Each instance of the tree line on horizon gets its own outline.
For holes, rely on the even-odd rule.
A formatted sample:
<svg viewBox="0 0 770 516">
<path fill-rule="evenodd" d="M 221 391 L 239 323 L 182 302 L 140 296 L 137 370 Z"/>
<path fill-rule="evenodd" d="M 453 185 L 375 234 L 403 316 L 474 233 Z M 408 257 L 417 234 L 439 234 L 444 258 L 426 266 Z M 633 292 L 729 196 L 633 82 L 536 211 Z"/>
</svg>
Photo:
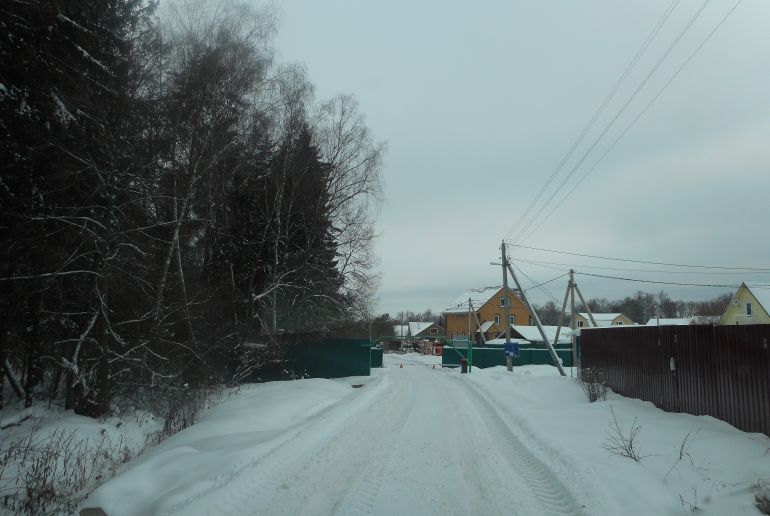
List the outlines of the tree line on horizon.
<svg viewBox="0 0 770 516">
<path fill-rule="evenodd" d="M 638 324 L 645 324 L 657 315 L 661 318 L 680 318 L 695 316 L 704 316 L 716 322 L 723 313 L 732 298 L 732 294 L 726 293 L 704 301 L 673 300 L 664 290 L 655 294 L 639 290 L 631 296 L 611 301 L 604 298 L 593 298 L 586 301 L 592 313 L 622 313 Z M 405 311 L 397 313 L 395 317 L 391 317 L 389 313 L 382 314 L 375 318 L 375 323 L 401 324 L 405 322 L 433 322 L 443 326 L 443 318 L 441 313 L 435 313 L 430 308 L 422 312 Z M 534 307 L 543 325 L 558 325 L 562 307 L 551 300 L 542 305 L 535 304 Z M 576 300 L 576 312 L 586 312 L 586 306 Z M 569 306 L 567 306 L 567 315 L 562 324 L 569 324 Z"/>
<path fill-rule="evenodd" d="M 372 207 L 380 200 L 382 143 L 375 142 L 353 97 L 344 95 L 318 103 L 302 66 L 276 64 L 273 48 L 277 27 L 274 10 L 226 2 L 189 1 L 164 7 L 163 16 L 153 0 L 69 1 L 28 0 L 0 5 L 0 121 L 2 172 L 0 178 L 0 364 L 12 387 L 31 404 L 34 399 L 62 400 L 66 408 L 91 416 L 105 414 L 115 398 L 240 380 L 265 363 L 264 353 L 281 335 L 312 331 L 317 334 L 368 314 L 376 285 Z"/>
</svg>

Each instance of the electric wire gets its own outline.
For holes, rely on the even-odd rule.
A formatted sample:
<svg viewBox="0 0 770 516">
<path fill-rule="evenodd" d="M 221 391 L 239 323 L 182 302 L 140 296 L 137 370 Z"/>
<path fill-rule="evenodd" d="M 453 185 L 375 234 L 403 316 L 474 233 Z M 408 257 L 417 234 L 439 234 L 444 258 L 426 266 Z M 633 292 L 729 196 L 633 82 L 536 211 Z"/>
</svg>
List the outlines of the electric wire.
<svg viewBox="0 0 770 516">
<path fill-rule="evenodd" d="M 534 213 L 526 219 L 527 221 L 513 239 L 519 242 L 528 227 L 532 227 L 540 215 L 551 203 L 555 197 L 593 151 L 641 91 L 646 85 L 652 76 L 659 68 L 689 30 L 711 0 L 704 0 L 700 8 L 690 18 L 685 26 L 647 74 L 631 95 L 607 124 L 599 135 L 566 176 L 559 185 L 548 198 Z"/>
<path fill-rule="evenodd" d="M 666 266 L 688 268 L 711 269 L 743 271 L 770 272 L 769 268 L 727 266 L 715 266 L 661 262 L 633 259 L 611 257 L 572 252 L 549 249 L 510 243 L 508 245 L 519 248 L 574 256 L 632 263 Z"/>
<path fill-rule="evenodd" d="M 716 26 L 697 47 L 650 101 L 644 107 L 597 160 L 583 175 L 577 182 L 537 224 L 520 240 L 523 242 L 527 241 L 553 214 L 574 192 L 582 183 L 614 148 L 665 90 L 689 63 L 714 34 L 736 9 L 743 0 L 738 0 Z"/>
<path fill-rule="evenodd" d="M 565 155 L 562 158 L 545 183 L 514 225 L 507 234 L 508 237 L 516 231 L 524 218 L 542 197 L 552 182 L 558 175 L 566 163 L 583 140 L 598 118 L 623 84 L 640 59 L 678 4 L 680 0 L 673 0 L 662 16 L 658 21 L 630 62 L 596 110 L 591 118 Z"/>
<path fill-rule="evenodd" d="M 687 274 L 710 275 L 727 275 L 750 274 L 770 274 L 770 272 L 760 272 L 738 271 L 726 272 L 728 271 L 676 270 L 644 269 L 614 267 L 579 264 L 571 264 L 556 262 L 537 260 L 533 260 L 522 258 L 516 258 L 516 261 L 536 265 L 556 265 L 566 267 L 573 269 L 595 269 L 626 272 L 635 272 L 657 274 Z M 565 269 L 556 269 L 560 271 Z"/>
<path fill-rule="evenodd" d="M 530 290 L 534 288 L 538 288 L 547 296 L 552 300 L 557 303 L 558 301 L 556 298 L 549 290 L 542 286 L 544 284 L 536 285 L 527 289 L 523 289 L 526 291 Z M 509 263 L 525 277 L 533 283 L 538 283 L 528 275 L 519 267 L 516 264 L 509 260 Z M 554 278 L 553 280 L 548 280 L 547 284 L 560 278 Z M 559 277 L 563 277 L 563 275 Z"/>
<path fill-rule="evenodd" d="M 538 284 L 534 285 L 531 287 L 524 289 L 525 292 L 531 290 L 535 288 L 538 288 L 557 280 L 562 278 L 568 276 L 569 273 L 565 273 L 558 276 L 554 278 Z M 517 269 L 518 270 L 524 274 L 524 273 L 518 266 Z"/>
<path fill-rule="evenodd" d="M 697 283 L 675 282 L 648 280 L 633 278 L 629 278 L 614 276 L 594 274 L 575 271 L 575 274 L 586 276 L 609 279 L 645 283 L 682 286 L 729 288 L 734 289 L 739 287 L 741 285 L 731 284 L 701 284 Z M 770 288 L 770 285 L 753 285 L 751 287 Z"/>
</svg>

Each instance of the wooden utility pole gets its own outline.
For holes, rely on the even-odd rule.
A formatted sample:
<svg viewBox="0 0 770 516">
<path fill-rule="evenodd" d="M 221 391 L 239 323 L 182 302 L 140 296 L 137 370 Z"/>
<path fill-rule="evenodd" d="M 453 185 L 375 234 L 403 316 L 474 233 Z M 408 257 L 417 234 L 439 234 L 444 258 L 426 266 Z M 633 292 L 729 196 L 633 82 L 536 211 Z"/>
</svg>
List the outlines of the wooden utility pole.
<svg viewBox="0 0 770 516">
<path fill-rule="evenodd" d="M 505 314 L 505 347 L 507 353 L 510 345 L 510 310 L 509 306 L 510 302 L 510 294 L 508 286 L 507 273 L 507 260 L 505 243 L 503 242 L 501 247 L 502 251 L 502 261 L 503 283 L 505 300 L 504 304 Z M 509 372 L 513 372 L 513 357 L 506 353 L 506 363 L 507 369 Z"/>
<path fill-rule="evenodd" d="M 472 349 L 475 342 L 475 335 L 472 341 L 471 324 L 471 315 L 476 313 L 472 309 L 472 301 L 469 296 L 468 303 L 468 346 L 466 359 L 468 362 L 468 372 L 471 373 L 472 361 Z"/>
<path fill-rule="evenodd" d="M 578 366 L 577 354 L 575 337 L 574 333 L 577 328 L 576 322 L 575 301 L 575 292 L 577 292 L 580 300 L 586 308 L 590 323 L 595 327 L 599 327 L 590 308 L 586 302 L 577 284 L 574 279 L 574 270 L 570 269 L 568 283 L 561 312 L 559 318 L 559 322 L 553 344 L 555 346 L 557 345 L 565 313 L 567 300 L 570 299 L 570 327 L 573 332 L 572 337 L 572 343 L 573 365 Z"/>
<path fill-rule="evenodd" d="M 480 321 L 476 312 L 475 313 L 475 308 L 470 300 L 469 301 L 472 314 L 479 329 L 480 337 L 483 345 L 486 347 L 486 338 L 485 338 L 483 330 L 482 330 Z"/>
<path fill-rule="evenodd" d="M 524 302 L 533 318 L 540 333 L 544 343 L 548 350 L 554 364 L 562 376 L 566 376 L 566 374 L 555 350 L 545 333 L 538 315 L 529 301 L 527 297 L 507 259 L 505 252 L 505 245 L 504 241 L 502 245 L 503 251 L 503 265 L 510 273 Z"/>
</svg>

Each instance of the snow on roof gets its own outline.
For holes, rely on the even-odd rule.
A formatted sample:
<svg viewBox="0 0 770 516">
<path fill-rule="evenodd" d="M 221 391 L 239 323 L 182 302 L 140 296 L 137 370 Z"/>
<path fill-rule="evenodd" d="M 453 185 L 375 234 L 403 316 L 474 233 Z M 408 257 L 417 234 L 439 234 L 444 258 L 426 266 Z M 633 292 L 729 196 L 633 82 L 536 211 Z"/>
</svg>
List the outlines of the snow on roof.
<svg viewBox="0 0 770 516">
<path fill-rule="evenodd" d="M 658 319 L 653 316 L 646 324 L 646 326 L 657 326 L 658 324 L 662 326 L 677 325 L 690 325 L 693 318 L 689 317 L 683 318 L 662 318 Z"/>
<path fill-rule="evenodd" d="M 767 314 L 770 315 L 770 288 L 752 284 L 744 283 L 744 284 L 751 293 L 760 304 Z"/>
<path fill-rule="evenodd" d="M 543 339 L 536 325 L 534 326 L 512 325 L 511 328 L 512 332 L 514 331 L 523 338 L 531 342 L 543 342 Z M 571 342 L 571 336 L 572 330 L 567 327 L 562 327 L 559 336 L 559 343 L 567 343 Z M 543 326 L 544 333 L 550 342 L 553 342 L 557 330 L 557 326 Z"/>
<path fill-rule="evenodd" d="M 698 325 L 709 324 L 710 322 L 708 317 L 695 315 L 690 317 L 680 318 L 659 318 L 659 325 L 663 326 L 676 325 Z M 654 326 L 658 325 L 658 319 L 652 317 L 646 324 L 646 326 Z"/>
<path fill-rule="evenodd" d="M 409 331 L 409 335 L 415 336 L 429 327 L 435 323 L 432 322 L 408 322 Z"/>
<path fill-rule="evenodd" d="M 470 298 L 474 308 L 477 310 L 502 288 L 502 286 L 495 286 L 493 287 L 487 287 L 471 289 L 467 290 L 453 301 L 444 311 L 444 313 L 463 313 L 468 311 L 468 299 Z"/>
<path fill-rule="evenodd" d="M 480 331 L 485 332 L 486 332 L 490 329 L 489 328 L 495 324 L 494 321 L 488 320 L 483 322 L 482 322 Z M 477 330 L 478 334 L 479 330 Z"/>
<path fill-rule="evenodd" d="M 622 313 L 593 313 L 594 320 L 595 320 L 598 326 L 611 326 L 613 320 L 622 315 Z M 582 312 L 578 314 L 585 319 L 590 321 L 589 313 L 582 313 Z"/>
<path fill-rule="evenodd" d="M 486 341 L 487 345 L 505 345 L 505 338 L 496 338 L 498 339 L 493 339 Z M 524 339 L 511 338 L 510 341 L 512 343 L 517 343 L 521 345 L 531 344 L 530 342 Z"/>
</svg>

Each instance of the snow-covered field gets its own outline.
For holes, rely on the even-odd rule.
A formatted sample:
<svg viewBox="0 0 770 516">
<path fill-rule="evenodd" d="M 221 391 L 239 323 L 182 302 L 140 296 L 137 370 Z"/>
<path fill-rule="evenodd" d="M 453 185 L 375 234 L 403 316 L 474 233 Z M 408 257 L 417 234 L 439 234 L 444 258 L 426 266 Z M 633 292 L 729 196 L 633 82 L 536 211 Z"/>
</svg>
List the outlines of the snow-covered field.
<svg viewBox="0 0 770 516">
<path fill-rule="evenodd" d="M 411 355 L 385 355 L 385 369 L 375 369 L 372 376 L 332 380 L 312 379 L 247 386 L 232 398 L 205 412 L 199 423 L 179 433 L 127 464 L 118 475 L 95 491 L 82 507 L 102 507 L 110 516 L 155 514 L 210 515 L 439 514 L 516 514 L 655 515 L 699 513 L 718 515 L 760 514 L 753 503 L 757 483 L 770 478 L 770 439 L 764 435 L 744 433 L 714 418 L 662 412 L 650 404 L 609 393 L 607 400 L 589 404 L 578 384 L 549 366 L 523 366 L 508 374 L 504 367 L 473 371 L 468 375 L 439 367 L 440 358 Z M 637 437 L 641 463 L 605 451 L 610 434 L 611 406 L 626 434 L 636 421 L 640 429 Z"/>
</svg>

